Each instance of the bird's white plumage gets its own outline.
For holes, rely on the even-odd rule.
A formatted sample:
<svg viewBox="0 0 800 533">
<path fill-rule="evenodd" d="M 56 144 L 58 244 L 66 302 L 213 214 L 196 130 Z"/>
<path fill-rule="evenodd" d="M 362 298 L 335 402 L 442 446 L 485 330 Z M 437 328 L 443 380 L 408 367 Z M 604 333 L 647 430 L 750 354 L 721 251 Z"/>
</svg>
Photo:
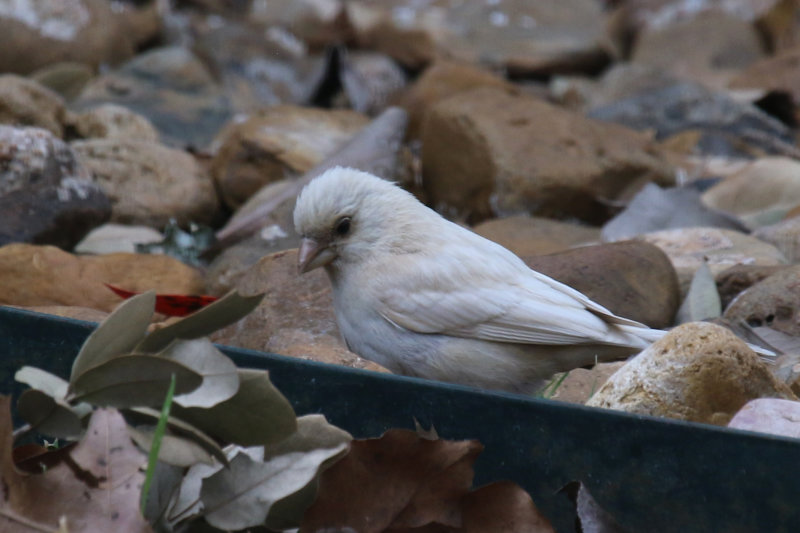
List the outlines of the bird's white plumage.
<svg viewBox="0 0 800 533">
<path fill-rule="evenodd" d="M 337 319 L 348 345 L 355 351 L 394 370 L 447 380 L 446 368 L 460 377 L 448 380 L 508 389 L 521 388 L 519 383 L 506 383 L 515 372 L 521 381 L 545 377 L 538 368 L 563 370 L 591 363 L 595 355 L 617 352 L 623 356 L 645 347 L 664 333 L 615 315 L 576 290 L 530 269 L 516 255 L 499 245 L 446 220 L 416 200 L 411 194 L 384 180 L 353 169 L 333 168 L 312 181 L 299 196 L 294 216 L 298 234 L 327 244 L 337 256 L 326 268 L 332 281 Z M 352 232 L 342 237 L 331 233 L 335 223 L 343 216 L 352 218 Z M 508 365 L 508 372 L 486 370 L 487 357 L 496 365 Z M 454 360 L 475 365 L 475 372 L 460 368 L 455 369 Z M 562 357 L 562 361 L 535 362 L 541 357 Z M 523 372 L 528 362 L 516 360 L 521 357 L 530 359 L 531 372 Z M 408 362 L 416 357 L 421 371 Z M 486 376 L 485 384 L 478 372 Z"/>
</svg>

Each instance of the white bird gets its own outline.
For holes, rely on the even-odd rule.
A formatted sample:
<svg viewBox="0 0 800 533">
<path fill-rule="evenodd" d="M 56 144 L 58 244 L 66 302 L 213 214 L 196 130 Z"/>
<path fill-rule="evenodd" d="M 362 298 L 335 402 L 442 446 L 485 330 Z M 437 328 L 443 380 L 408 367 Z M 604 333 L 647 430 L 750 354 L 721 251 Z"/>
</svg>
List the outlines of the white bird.
<svg viewBox="0 0 800 533">
<path fill-rule="evenodd" d="M 666 332 L 617 316 L 576 290 L 529 268 L 521 259 L 507 249 L 441 217 L 404 190 L 387 181 L 355 169 L 335 167 L 308 183 L 298 198 L 294 213 L 295 230 L 302 238 L 297 259 L 301 273 L 324 266 L 332 284 L 334 306 L 339 329 L 350 350 L 397 373 L 493 389 L 530 393 L 555 373 L 609 359 L 623 358 L 643 349 Z"/>
</svg>

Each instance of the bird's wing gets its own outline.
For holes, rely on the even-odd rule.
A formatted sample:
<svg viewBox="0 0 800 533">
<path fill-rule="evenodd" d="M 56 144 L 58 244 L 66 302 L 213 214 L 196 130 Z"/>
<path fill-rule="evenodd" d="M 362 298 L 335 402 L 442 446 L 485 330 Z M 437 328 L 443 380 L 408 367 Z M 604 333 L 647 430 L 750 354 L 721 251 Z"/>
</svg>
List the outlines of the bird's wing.
<svg viewBox="0 0 800 533">
<path fill-rule="evenodd" d="M 614 324 L 646 328 L 642 324 L 619 317 L 575 290 L 528 268 L 516 256 L 498 246 L 476 262 L 475 250 L 451 250 L 443 254 L 394 258 L 390 266 L 391 275 L 381 276 L 378 297 L 380 314 L 395 325 L 420 333 L 435 333 L 502 342 L 560 345 L 567 344 L 596 343 L 631 345 L 633 339 Z"/>
</svg>

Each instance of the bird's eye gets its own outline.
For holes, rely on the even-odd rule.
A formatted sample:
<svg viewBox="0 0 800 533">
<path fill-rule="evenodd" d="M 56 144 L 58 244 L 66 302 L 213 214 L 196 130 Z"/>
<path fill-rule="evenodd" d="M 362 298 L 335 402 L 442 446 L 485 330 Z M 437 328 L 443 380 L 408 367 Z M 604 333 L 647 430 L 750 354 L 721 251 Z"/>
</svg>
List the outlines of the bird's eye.
<svg viewBox="0 0 800 533">
<path fill-rule="evenodd" d="M 350 231 L 351 223 L 350 217 L 342 217 L 337 223 L 335 227 L 336 233 L 341 236 L 347 235 Z"/>
</svg>

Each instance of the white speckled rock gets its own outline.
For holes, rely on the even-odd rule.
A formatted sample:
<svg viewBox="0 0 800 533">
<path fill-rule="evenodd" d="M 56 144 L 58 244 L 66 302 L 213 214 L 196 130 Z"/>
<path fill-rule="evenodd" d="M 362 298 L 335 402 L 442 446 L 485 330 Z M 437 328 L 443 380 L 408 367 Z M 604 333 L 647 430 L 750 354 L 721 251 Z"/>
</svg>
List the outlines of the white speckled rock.
<svg viewBox="0 0 800 533">
<path fill-rule="evenodd" d="M 740 408 L 752 399 L 767 397 L 797 399 L 788 387 L 774 378 L 765 364 L 746 344 L 725 328 L 710 323 L 692 322 L 676 328 L 632 359 L 609 379 L 586 404 L 591 406 L 609 408 L 639 414 L 667 417 L 691 421 L 725 425 Z"/>
</svg>

